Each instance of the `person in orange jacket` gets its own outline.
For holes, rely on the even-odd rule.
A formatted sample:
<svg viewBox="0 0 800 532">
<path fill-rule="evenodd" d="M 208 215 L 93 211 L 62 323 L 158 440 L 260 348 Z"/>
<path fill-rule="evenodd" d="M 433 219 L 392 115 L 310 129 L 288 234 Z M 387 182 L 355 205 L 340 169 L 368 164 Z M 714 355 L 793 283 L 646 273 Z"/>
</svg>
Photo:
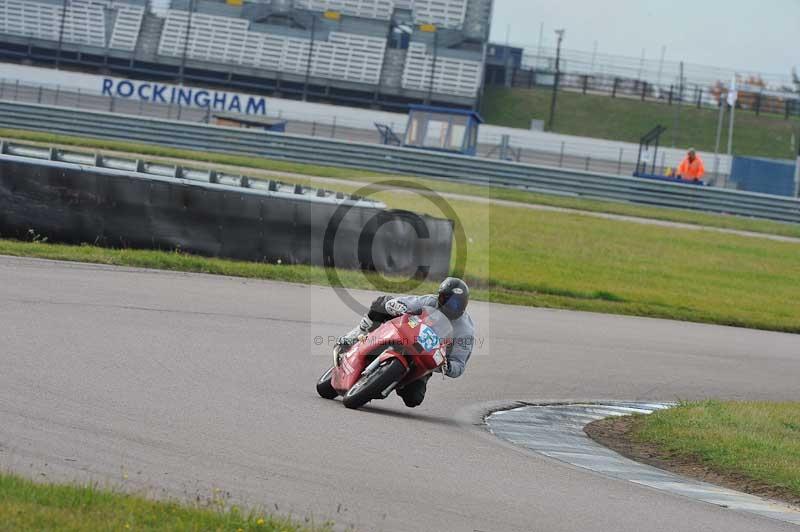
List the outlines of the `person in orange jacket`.
<svg viewBox="0 0 800 532">
<path fill-rule="evenodd" d="M 694 148 L 690 148 L 686 156 L 680 164 L 678 170 L 677 175 L 682 179 L 688 181 L 700 181 L 703 177 L 705 173 L 704 165 L 701 159 L 696 154 Z"/>
</svg>

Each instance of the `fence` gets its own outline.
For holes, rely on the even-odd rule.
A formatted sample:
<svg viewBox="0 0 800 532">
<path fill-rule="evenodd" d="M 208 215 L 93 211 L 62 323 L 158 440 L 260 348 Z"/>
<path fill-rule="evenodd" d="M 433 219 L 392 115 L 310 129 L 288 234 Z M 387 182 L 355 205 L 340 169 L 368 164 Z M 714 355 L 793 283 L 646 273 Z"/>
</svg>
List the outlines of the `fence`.
<svg viewBox="0 0 800 532">
<path fill-rule="evenodd" d="M 363 169 L 402 175 L 418 175 L 469 183 L 515 188 L 582 197 L 633 202 L 660 206 L 740 215 L 800 223 L 800 200 L 782 197 L 603 174 L 445 154 L 412 149 L 228 128 L 97 112 L 76 111 L 50 106 L 0 102 L 0 123 L 15 128 L 148 143 L 179 148 L 242 154 L 314 164 Z"/>
<path fill-rule="evenodd" d="M 660 85 L 643 80 L 594 74 L 573 73 L 563 70 L 559 76 L 559 89 L 563 90 L 591 94 L 605 95 L 612 98 L 621 97 L 665 103 L 669 105 L 678 104 L 703 108 L 717 107 L 727 96 L 727 88 L 719 86 L 692 84 L 691 83 Z M 751 88 L 739 92 L 737 109 L 751 111 L 758 115 L 763 113 L 782 116 L 786 119 L 800 116 L 800 99 L 792 94 L 760 88 Z M 554 79 L 554 72 L 523 68 L 515 68 L 510 72 L 510 87 L 519 88 L 553 87 Z M 508 85 L 504 73 L 500 70 L 493 70 L 486 80 L 488 85 Z"/>
<path fill-rule="evenodd" d="M 789 75 L 778 75 L 752 72 L 743 76 L 741 71 L 677 61 L 646 59 L 644 54 L 640 57 L 633 57 L 565 49 L 561 51 L 559 84 L 563 89 L 583 92 L 670 102 L 680 102 L 687 105 L 718 106 L 719 95 L 726 96 L 730 80 L 737 78 L 740 95 L 738 107 L 745 110 L 789 116 L 800 116 L 800 92 Z M 552 86 L 556 52 L 554 47 L 525 48 L 521 67 L 513 72 L 514 87 Z M 506 81 L 497 74 L 486 79 L 489 84 L 501 84 Z"/>
<path fill-rule="evenodd" d="M 519 155 L 519 162 L 570 169 L 627 175 L 633 175 L 638 155 L 638 145 L 629 143 L 551 134 L 496 126 L 484 125 L 480 129 L 478 155 L 485 157 L 493 157 L 506 134 L 510 137 L 511 145 Z M 119 98 L 59 86 L 0 79 L 0 100 L 62 106 L 70 108 L 112 112 L 138 116 L 178 120 L 199 123 L 213 122 L 211 112 L 205 109 Z M 273 100 L 288 108 L 287 112 L 273 110 L 273 105 L 268 105 L 268 115 L 287 120 L 287 133 L 368 143 L 381 143 L 381 138 L 374 126 L 376 120 L 385 123 L 397 131 L 404 132 L 407 119 L 405 115 L 361 109 L 324 106 L 324 112 L 311 104 L 306 104 L 310 111 L 299 110 L 296 101 Z M 657 162 L 661 167 L 677 165 L 684 155 L 682 150 L 663 149 Z M 717 174 L 709 174 L 709 181 L 714 182 L 726 175 L 730 167 L 730 158 L 722 155 L 717 164 L 708 164 L 708 170 L 717 167 Z"/>
</svg>

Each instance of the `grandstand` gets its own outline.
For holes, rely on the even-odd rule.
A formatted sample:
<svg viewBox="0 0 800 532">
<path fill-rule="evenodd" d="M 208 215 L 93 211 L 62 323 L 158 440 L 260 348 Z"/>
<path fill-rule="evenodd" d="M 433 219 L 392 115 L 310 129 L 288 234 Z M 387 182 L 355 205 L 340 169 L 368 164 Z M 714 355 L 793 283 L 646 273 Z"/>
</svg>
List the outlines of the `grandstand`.
<svg viewBox="0 0 800 532">
<path fill-rule="evenodd" d="M 394 108 L 415 102 L 475 108 L 482 88 L 492 0 L 265 0 L 247 3 L 240 0 L 172 0 L 167 10 L 155 12 L 147 0 L 0 0 L 0 60 L 21 61 L 91 71 L 108 71 L 132 77 L 221 86 L 287 97 Z"/>
</svg>

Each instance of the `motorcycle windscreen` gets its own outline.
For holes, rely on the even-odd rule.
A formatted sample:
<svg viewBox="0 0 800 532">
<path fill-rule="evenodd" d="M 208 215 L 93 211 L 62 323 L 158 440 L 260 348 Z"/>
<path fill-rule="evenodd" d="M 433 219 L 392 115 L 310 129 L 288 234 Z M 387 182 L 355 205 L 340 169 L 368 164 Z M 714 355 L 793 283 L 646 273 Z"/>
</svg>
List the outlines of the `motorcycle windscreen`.
<svg viewBox="0 0 800 532">
<path fill-rule="evenodd" d="M 443 341 L 453 338 L 453 328 L 451 320 L 439 310 L 433 307 L 424 307 L 423 312 L 425 316 L 425 324 L 432 329 L 436 336 Z"/>
</svg>

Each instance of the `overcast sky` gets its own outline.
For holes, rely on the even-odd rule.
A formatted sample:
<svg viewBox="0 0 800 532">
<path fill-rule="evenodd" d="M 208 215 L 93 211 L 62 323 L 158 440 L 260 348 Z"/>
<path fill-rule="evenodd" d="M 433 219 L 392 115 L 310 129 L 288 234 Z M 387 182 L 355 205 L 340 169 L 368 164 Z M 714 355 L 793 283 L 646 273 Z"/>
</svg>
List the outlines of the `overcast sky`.
<svg viewBox="0 0 800 532">
<path fill-rule="evenodd" d="M 666 61 L 677 61 L 788 76 L 793 65 L 800 69 L 800 0 L 671 0 L 667 1 L 635 0 L 495 0 L 492 41 L 504 43 L 510 25 L 510 43 L 534 48 L 538 45 L 540 26 L 544 22 L 543 46 L 555 46 L 554 29 L 566 28 L 563 47 L 591 52 L 596 40 L 599 53 L 626 55 L 639 58 L 644 47 L 647 59 L 656 60 L 660 58 L 662 46 L 666 46 Z"/>
</svg>

